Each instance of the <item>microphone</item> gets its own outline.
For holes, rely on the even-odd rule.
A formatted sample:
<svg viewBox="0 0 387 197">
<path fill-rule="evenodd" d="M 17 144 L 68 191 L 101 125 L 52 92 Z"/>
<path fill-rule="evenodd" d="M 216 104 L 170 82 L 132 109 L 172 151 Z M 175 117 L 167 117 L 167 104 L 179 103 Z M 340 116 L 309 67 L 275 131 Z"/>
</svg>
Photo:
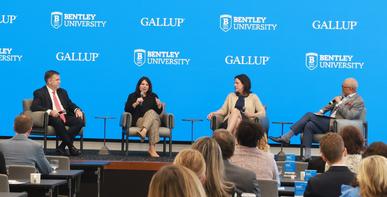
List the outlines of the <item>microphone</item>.
<svg viewBox="0 0 387 197">
<path fill-rule="evenodd" d="M 66 110 L 64 108 L 63 110 L 58 112 L 58 114 L 66 114 Z"/>
<path fill-rule="evenodd" d="M 144 91 L 142 91 L 140 92 L 141 98 L 143 98 L 144 100 L 145 96 L 146 96 Z M 142 106 L 143 101 L 142 103 L 141 101 L 140 106 Z"/>
<path fill-rule="evenodd" d="M 335 97 L 333 100 L 332 100 L 327 104 L 331 105 L 335 105 L 336 103 Z M 343 96 L 340 96 L 341 101 L 343 98 Z"/>
</svg>

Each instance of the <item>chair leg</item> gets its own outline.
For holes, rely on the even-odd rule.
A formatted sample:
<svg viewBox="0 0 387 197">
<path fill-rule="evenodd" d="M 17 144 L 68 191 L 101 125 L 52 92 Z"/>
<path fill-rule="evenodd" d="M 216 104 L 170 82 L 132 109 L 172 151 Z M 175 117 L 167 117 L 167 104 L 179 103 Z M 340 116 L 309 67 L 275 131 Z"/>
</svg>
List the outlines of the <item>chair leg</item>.
<svg viewBox="0 0 387 197">
<path fill-rule="evenodd" d="M 171 158 L 172 154 L 172 136 L 170 136 L 169 139 L 169 155 Z"/>
<path fill-rule="evenodd" d="M 163 153 L 165 156 L 166 150 L 166 137 L 164 137 L 163 142 Z"/>
<path fill-rule="evenodd" d="M 128 140 L 129 136 L 127 133 L 126 138 L 126 157 L 128 155 L 129 141 Z"/>
<path fill-rule="evenodd" d="M 46 153 L 47 149 L 47 135 L 45 132 L 44 139 L 44 150 Z"/>
<path fill-rule="evenodd" d="M 124 141 L 125 137 L 124 132 L 122 132 L 121 143 L 121 152 L 124 153 Z"/>
<path fill-rule="evenodd" d="M 83 152 L 83 138 L 84 140 L 83 135 L 84 134 L 80 135 L 80 150 L 82 154 Z"/>
<path fill-rule="evenodd" d="M 56 149 L 57 149 L 59 145 L 58 138 L 59 137 L 55 137 L 56 143 Z"/>
</svg>

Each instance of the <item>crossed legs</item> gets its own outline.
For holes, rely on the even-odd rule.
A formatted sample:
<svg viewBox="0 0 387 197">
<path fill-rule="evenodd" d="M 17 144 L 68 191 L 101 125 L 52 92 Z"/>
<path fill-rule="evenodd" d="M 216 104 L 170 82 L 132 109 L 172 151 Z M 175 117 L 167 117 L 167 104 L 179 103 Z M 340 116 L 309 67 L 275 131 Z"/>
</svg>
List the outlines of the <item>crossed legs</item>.
<svg viewBox="0 0 387 197">
<path fill-rule="evenodd" d="M 143 139 L 148 135 L 149 142 L 149 146 L 148 153 L 149 153 L 151 157 L 159 157 L 159 156 L 156 151 L 156 145 L 159 141 L 159 128 L 161 123 L 160 122 L 160 116 L 153 110 L 148 110 L 144 115 L 144 116 L 138 119 L 136 125 L 141 129 L 138 133 L 141 137 Z"/>
</svg>

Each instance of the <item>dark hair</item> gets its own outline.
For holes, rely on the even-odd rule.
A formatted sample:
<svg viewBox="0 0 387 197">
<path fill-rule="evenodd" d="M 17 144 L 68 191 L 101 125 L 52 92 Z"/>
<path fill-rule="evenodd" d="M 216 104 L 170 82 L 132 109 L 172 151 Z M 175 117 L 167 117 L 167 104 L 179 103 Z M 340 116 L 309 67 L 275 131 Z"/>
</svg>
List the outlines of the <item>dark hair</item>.
<svg viewBox="0 0 387 197">
<path fill-rule="evenodd" d="M 360 131 L 357 127 L 350 125 L 345 127 L 338 133 L 342 136 L 344 143 L 345 147 L 347 150 L 348 154 L 359 154 L 363 151 L 364 147 L 364 138 Z"/>
<path fill-rule="evenodd" d="M 56 71 L 52 70 L 49 70 L 45 72 L 44 79 L 47 84 L 49 78 L 50 78 L 54 75 L 59 75 L 60 73 Z"/>
<path fill-rule="evenodd" d="M 143 81 L 145 80 L 149 85 L 149 89 L 147 93 L 147 94 L 152 93 L 152 84 L 149 78 L 145 76 L 144 76 L 140 78 L 137 83 L 135 91 L 136 93 L 140 94 L 141 90 L 140 92 L 140 86 L 142 82 Z"/>
<path fill-rule="evenodd" d="M 334 163 L 342 159 L 343 152 L 345 147 L 344 148 L 344 143 L 342 138 L 338 133 L 331 133 L 331 132 L 322 137 L 322 138 L 320 142 L 320 150 L 322 154 L 328 162 L 333 163 Z"/>
<path fill-rule="evenodd" d="M 230 159 L 233 154 L 235 150 L 235 138 L 230 132 L 225 129 L 216 129 L 213 134 L 213 138 L 216 140 L 220 147 L 222 152 L 223 159 Z"/>
<path fill-rule="evenodd" d="M 369 157 L 367 156 L 378 155 L 382 156 L 386 158 L 387 158 L 387 144 L 386 144 L 383 142 L 375 142 L 373 143 L 367 147 L 362 156 L 364 158 Z"/>
<path fill-rule="evenodd" d="M 242 120 L 244 121 L 241 121 L 237 129 L 236 134 L 237 141 L 238 141 L 240 145 L 250 147 L 256 147 L 259 139 L 260 140 L 263 136 L 263 132 L 264 133 L 262 128 L 259 124 L 246 120 Z"/>
<path fill-rule="evenodd" d="M 32 128 L 33 124 L 31 117 L 30 117 L 26 115 L 19 115 L 21 116 L 17 116 L 14 121 L 14 129 L 16 133 L 21 134 L 27 133 L 27 132 Z"/>
<path fill-rule="evenodd" d="M 249 78 L 246 74 L 242 74 L 235 76 L 234 79 L 239 79 L 243 85 L 244 89 L 243 87 L 244 94 L 248 94 L 247 95 L 251 93 L 251 82 Z"/>
</svg>

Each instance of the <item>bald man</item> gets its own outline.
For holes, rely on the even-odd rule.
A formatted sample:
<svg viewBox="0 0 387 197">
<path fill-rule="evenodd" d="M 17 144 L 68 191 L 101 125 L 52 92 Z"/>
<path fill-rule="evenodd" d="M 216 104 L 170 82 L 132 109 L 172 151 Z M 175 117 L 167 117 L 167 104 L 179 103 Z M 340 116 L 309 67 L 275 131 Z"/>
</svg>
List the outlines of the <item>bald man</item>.
<svg viewBox="0 0 387 197">
<path fill-rule="evenodd" d="M 305 151 L 304 160 L 308 160 L 311 156 L 311 148 L 313 136 L 315 134 L 321 134 L 326 133 L 332 130 L 333 122 L 334 119 L 348 119 L 353 120 L 360 119 L 361 114 L 364 109 L 364 104 L 363 99 L 359 96 L 357 92 L 358 86 L 358 82 L 353 78 L 348 78 L 343 81 L 342 87 L 342 95 L 334 97 L 332 101 L 318 112 L 314 113 L 309 112 L 304 115 L 301 119 L 291 126 L 291 130 L 282 136 L 278 137 L 268 137 L 273 141 L 284 144 L 289 144 L 291 137 L 300 133 L 304 133 L 303 142 L 303 146 L 305 147 Z M 330 112 L 330 116 L 325 116 L 323 115 L 328 112 Z"/>
</svg>

